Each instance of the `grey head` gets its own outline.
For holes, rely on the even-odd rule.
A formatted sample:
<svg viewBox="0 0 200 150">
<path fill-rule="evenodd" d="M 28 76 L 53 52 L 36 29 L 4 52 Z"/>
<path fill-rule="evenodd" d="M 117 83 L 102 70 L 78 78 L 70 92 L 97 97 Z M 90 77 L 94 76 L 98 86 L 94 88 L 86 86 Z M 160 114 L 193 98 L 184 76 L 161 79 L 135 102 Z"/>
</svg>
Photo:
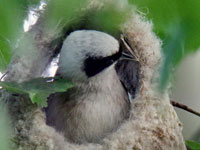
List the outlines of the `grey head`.
<svg viewBox="0 0 200 150">
<path fill-rule="evenodd" d="M 59 74 L 64 77 L 73 81 L 79 81 L 81 82 L 93 77 L 101 72 L 102 72 L 106 71 L 109 67 L 114 66 L 113 64 L 120 58 L 121 54 L 121 50 L 120 50 L 118 41 L 113 37 L 106 33 L 98 31 L 92 30 L 79 30 L 71 33 L 65 40 L 62 47 L 60 55 L 58 74 Z"/>
</svg>

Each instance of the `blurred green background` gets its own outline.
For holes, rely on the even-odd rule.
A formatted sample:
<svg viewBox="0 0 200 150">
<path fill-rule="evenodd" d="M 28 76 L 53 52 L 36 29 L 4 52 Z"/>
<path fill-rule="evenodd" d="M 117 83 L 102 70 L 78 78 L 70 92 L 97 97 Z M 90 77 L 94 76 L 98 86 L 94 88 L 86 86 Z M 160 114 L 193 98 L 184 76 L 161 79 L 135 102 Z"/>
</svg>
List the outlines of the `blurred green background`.
<svg viewBox="0 0 200 150">
<path fill-rule="evenodd" d="M 154 30 L 157 35 L 162 39 L 163 43 L 163 52 L 165 57 L 163 65 L 161 69 L 161 79 L 160 88 L 164 89 L 170 77 L 171 77 L 172 86 L 172 90 L 171 96 L 172 100 L 182 103 L 186 105 L 199 112 L 200 112 L 200 58 L 200 0 L 149 0 L 128 0 L 132 3 L 137 5 L 138 11 L 144 13 L 148 19 L 152 21 L 154 25 Z M 175 108 L 180 120 L 183 124 L 183 134 L 185 139 L 190 140 L 200 141 L 200 121 L 199 117 L 180 109 Z"/>
<path fill-rule="evenodd" d="M 163 52 L 165 55 L 165 60 L 161 72 L 161 88 L 164 88 L 169 78 L 169 76 L 173 68 L 179 64 L 183 58 L 192 52 L 197 51 L 200 44 L 200 0 L 159 0 L 161 1 L 154 0 L 129 0 L 129 6 L 132 4 L 136 7 L 138 12 L 144 14 L 154 25 L 154 31 L 163 41 Z M 0 20 L 1 18 L 0 27 L 0 70 L 3 71 L 10 60 L 12 54 L 10 50 L 14 47 L 19 36 L 23 31 L 23 23 L 31 7 L 34 7 L 40 4 L 40 0 L 0 0 Z M 45 16 L 47 27 L 47 31 L 52 32 L 52 31 L 61 32 L 62 29 L 70 24 L 79 23 L 82 15 L 78 10 L 85 5 L 87 5 L 87 0 L 59 0 L 57 1 L 49 1 L 46 9 Z M 87 21 L 91 27 L 115 34 L 118 28 L 117 24 L 121 24 L 127 16 L 127 13 L 130 11 L 130 7 L 126 7 L 124 10 L 118 10 L 113 6 L 117 4 L 112 2 L 107 8 L 100 12 L 91 13 L 91 15 Z M 80 19 L 71 19 L 75 17 Z"/>
<path fill-rule="evenodd" d="M 128 0 L 130 5 L 123 9 L 115 9 L 115 3 L 108 5 L 103 11 L 99 12 L 91 13 L 91 15 L 87 21 L 92 28 L 101 30 L 116 35 L 119 27 L 118 25 L 124 21 L 128 16 L 128 14 L 132 5 L 136 6 L 137 12 L 146 16 L 154 25 L 154 32 L 163 40 L 163 46 L 164 62 L 161 69 L 161 76 L 160 89 L 163 90 L 171 77 L 173 82 L 172 98 L 188 105 L 200 112 L 199 90 L 200 92 L 200 53 L 198 49 L 200 45 L 200 0 Z M 23 29 L 24 19 L 27 18 L 28 14 L 31 9 L 41 4 L 41 0 L 0 0 L 0 72 L 3 72 L 9 63 L 13 53 L 12 50 L 15 46 L 18 40 L 23 33 Z M 58 1 L 49 0 L 45 12 L 46 32 L 62 32 L 63 27 L 67 27 L 71 24 L 78 24 L 81 20 L 82 14 L 80 14 L 78 10 L 85 5 L 87 5 L 87 0 L 56 0 Z M 193 115 L 177 110 L 179 116 L 184 125 L 184 135 L 186 139 L 200 140 L 200 119 Z M 76 19 L 70 19 L 75 16 Z M 0 133 L 0 139 L 3 138 Z M 100 26 L 101 23 L 105 26 Z"/>
<path fill-rule="evenodd" d="M 161 1 L 155 0 L 128 0 L 132 3 L 136 4 L 139 11 L 145 13 L 148 18 L 153 22 L 154 26 L 154 30 L 157 35 L 163 40 L 163 51 L 165 55 L 165 59 L 161 73 L 162 77 L 161 82 L 161 88 L 165 87 L 169 77 L 169 75 L 173 68 L 187 55 L 192 52 L 197 51 L 200 44 L 200 12 L 199 14 L 200 6 L 200 0 L 159 0 Z"/>
</svg>

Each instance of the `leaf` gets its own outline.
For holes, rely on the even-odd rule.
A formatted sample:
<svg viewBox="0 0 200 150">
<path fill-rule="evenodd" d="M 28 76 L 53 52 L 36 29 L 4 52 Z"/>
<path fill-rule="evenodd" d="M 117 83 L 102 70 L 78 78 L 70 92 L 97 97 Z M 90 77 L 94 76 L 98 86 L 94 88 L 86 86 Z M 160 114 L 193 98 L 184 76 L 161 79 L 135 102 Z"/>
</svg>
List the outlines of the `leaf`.
<svg viewBox="0 0 200 150">
<path fill-rule="evenodd" d="M 173 66 L 173 64 L 177 64 L 183 56 L 183 52 L 184 48 L 183 49 L 184 37 L 183 28 L 181 26 L 177 26 L 177 24 L 173 24 L 175 25 L 172 27 L 170 32 L 174 33 L 170 35 L 172 35 L 172 37 L 167 37 L 165 41 L 165 44 L 163 48 L 165 56 L 164 61 L 163 67 L 161 69 L 161 81 L 160 86 L 161 92 L 166 87 L 168 79 L 169 79 L 170 72 L 172 72 Z"/>
<path fill-rule="evenodd" d="M 55 32 L 59 33 L 71 23 L 75 21 L 80 15 L 81 8 L 85 8 L 83 7 L 86 6 L 88 1 L 86 0 L 50 0 L 52 1 L 48 1 L 48 4 L 45 11 L 46 25 L 47 33 Z"/>
<path fill-rule="evenodd" d="M 46 100 L 47 102 L 47 98 L 51 93 L 60 92 L 64 92 L 73 87 L 74 85 L 72 82 L 64 79 L 58 78 L 55 79 L 51 78 L 37 78 L 35 79 L 34 79 L 20 83 L 10 82 L 0 82 L 0 86 L 9 91 L 15 93 L 24 94 L 28 94 L 32 102 L 37 104 L 43 107 L 47 105 Z"/>
<path fill-rule="evenodd" d="M 98 8 L 87 10 L 82 9 L 87 6 L 88 2 L 88 0 L 59 0 L 55 1 L 49 1 L 45 12 L 46 18 L 46 23 L 47 33 L 51 33 L 54 32 L 58 33 L 65 31 L 69 28 L 78 29 L 82 28 L 86 29 L 90 29 L 102 31 L 109 33 L 112 35 L 118 35 L 120 31 L 120 25 L 129 17 L 131 10 L 132 6 L 128 5 L 126 5 L 128 6 L 123 8 L 119 8 L 119 4 L 118 1 L 114 2 L 107 3 L 107 5 L 101 9 L 96 9 Z"/>
<path fill-rule="evenodd" d="M 1 19 L 0 26 L 0 71 L 4 70 L 7 64 L 9 63 L 11 55 L 11 41 L 13 41 L 15 36 L 16 36 L 17 30 L 19 27 L 19 22 L 20 18 L 19 11 L 17 8 L 19 8 L 19 4 L 15 1 L 12 2 L 11 0 L 1 0 L 0 3 L 0 21 Z M 17 16 L 18 14 L 18 18 Z"/>
<path fill-rule="evenodd" d="M 117 2 L 112 2 L 114 3 L 109 3 L 101 10 L 92 10 L 89 15 L 87 19 L 88 19 L 88 23 L 87 24 L 89 27 L 90 28 L 101 31 L 103 31 L 110 34 L 115 36 L 119 36 L 120 32 L 120 25 L 122 25 L 125 21 L 126 20 L 130 17 L 132 7 L 127 6 L 127 7 L 119 9 L 117 6 Z"/>
<path fill-rule="evenodd" d="M 42 0 L 26 0 L 26 2 L 25 0 L 26 4 L 28 7 L 31 6 L 39 5 L 41 1 Z"/>
<path fill-rule="evenodd" d="M 13 93 L 24 94 L 26 94 L 26 91 L 22 89 L 24 88 L 21 88 L 21 84 L 18 84 L 14 82 L 7 82 L 2 81 L 0 82 L 0 86 L 1 86 L 5 89 Z"/>
<path fill-rule="evenodd" d="M 6 67 L 10 61 L 11 57 L 11 52 L 10 51 L 11 49 L 9 43 L 6 43 L 6 41 L 0 37 L 0 71 L 3 71 Z"/>
<path fill-rule="evenodd" d="M 12 54 L 11 51 L 15 46 L 16 42 L 20 37 L 21 33 L 23 33 L 23 27 L 24 19 L 28 13 L 28 10 L 30 6 L 39 4 L 40 0 L 0 0 L 0 71 L 3 71 L 9 63 Z"/>
<path fill-rule="evenodd" d="M 0 137 L 0 149 L 3 150 L 9 150 L 13 149 L 11 147 L 11 145 L 13 145 L 10 140 L 12 136 L 12 132 L 11 121 L 9 117 L 8 111 L 7 110 L 7 106 L 4 104 L 3 103 L 1 99 L 1 96 L 0 99 L 0 134 L 1 132 Z"/>
<path fill-rule="evenodd" d="M 191 141 L 187 140 L 186 142 L 186 146 L 187 146 L 189 150 L 200 150 L 200 143 L 198 142 Z"/>
<path fill-rule="evenodd" d="M 48 98 L 49 94 L 48 92 L 44 93 L 40 92 L 41 93 L 35 93 L 29 92 L 29 96 L 32 102 L 32 103 L 36 103 L 40 106 L 45 107 L 47 106 L 47 101 L 46 103 L 47 100 L 47 96 Z"/>
<path fill-rule="evenodd" d="M 165 59 L 162 68 L 163 72 L 161 74 L 161 87 L 165 86 L 171 72 L 172 72 L 173 68 L 177 66 L 184 57 L 190 53 L 197 51 L 200 44 L 200 12 L 199 14 L 200 6 L 200 0 L 159 0 L 161 1 L 154 0 L 148 1 L 150 0 L 129 0 L 130 3 L 136 4 L 139 12 L 143 12 L 149 19 L 153 21 L 155 33 L 163 40 L 163 51 L 165 55 Z"/>
</svg>

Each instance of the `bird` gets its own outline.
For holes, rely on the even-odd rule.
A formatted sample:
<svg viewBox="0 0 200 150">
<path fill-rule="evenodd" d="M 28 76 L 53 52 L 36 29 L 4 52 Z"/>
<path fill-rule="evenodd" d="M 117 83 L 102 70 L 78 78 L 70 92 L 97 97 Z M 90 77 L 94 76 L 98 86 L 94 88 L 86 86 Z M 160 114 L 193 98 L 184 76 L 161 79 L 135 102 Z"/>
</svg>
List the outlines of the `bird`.
<svg viewBox="0 0 200 150">
<path fill-rule="evenodd" d="M 69 34 L 64 41 L 61 49 L 58 67 L 57 74 L 63 78 L 70 80 L 76 85 L 65 92 L 59 93 L 55 93 L 49 96 L 48 102 L 48 106 L 45 110 L 46 114 L 46 124 L 56 129 L 56 131 L 63 135 L 68 141 L 81 144 L 84 143 L 98 143 L 109 134 L 117 130 L 122 123 L 129 117 L 130 109 L 130 103 L 127 91 L 125 87 L 120 80 L 118 75 L 122 73 L 116 70 L 121 70 L 120 66 L 116 67 L 116 65 L 122 55 L 122 50 L 120 47 L 120 42 L 112 36 L 104 32 L 93 30 L 76 30 Z"/>
</svg>

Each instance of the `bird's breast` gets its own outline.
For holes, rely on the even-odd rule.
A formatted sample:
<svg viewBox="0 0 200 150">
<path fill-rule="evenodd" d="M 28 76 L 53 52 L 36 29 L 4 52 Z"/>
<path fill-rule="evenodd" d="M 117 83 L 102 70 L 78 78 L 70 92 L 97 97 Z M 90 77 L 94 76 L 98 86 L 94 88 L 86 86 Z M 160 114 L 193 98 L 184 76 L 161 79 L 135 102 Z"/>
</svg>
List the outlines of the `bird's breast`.
<svg viewBox="0 0 200 150">
<path fill-rule="evenodd" d="M 73 90 L 68 92 L 63 96 L 57 96 L 52 97 L 52 102 L 50 102 L 47 111 L 47 124 L 56 128 L 56 130 L 63 133 L 67 139 L 73 142 L 79 143 L 92 142 L 98 142 L 104 137 L 108 134 L 117 129 L 124 119 L 128 116 L 130 104 L 129 103 L 127 94 L 123 88 L 119 80 L 112 83 L 111 81 L 111 86 L 106 86 L 99 88 L 94 87 L 90 86 L 91 87 L 84 86 L 84 89 Z"/>
</svg>

